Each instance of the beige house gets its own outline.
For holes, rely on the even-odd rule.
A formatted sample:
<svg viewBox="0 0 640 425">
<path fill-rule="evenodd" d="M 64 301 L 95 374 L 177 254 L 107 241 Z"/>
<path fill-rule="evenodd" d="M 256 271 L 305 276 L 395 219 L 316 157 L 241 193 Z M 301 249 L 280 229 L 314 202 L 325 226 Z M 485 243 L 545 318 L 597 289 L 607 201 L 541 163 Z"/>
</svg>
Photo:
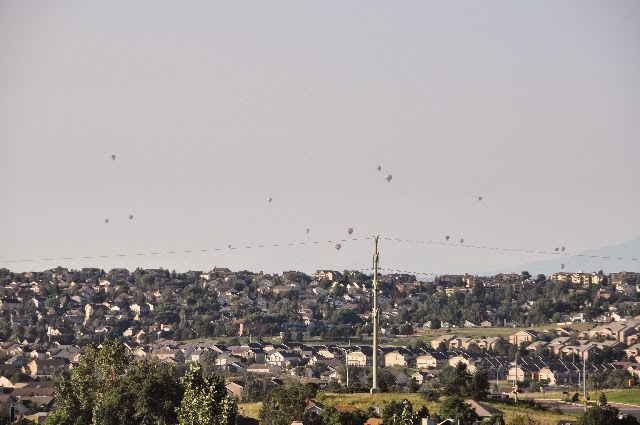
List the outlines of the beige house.
<svg viewBox="0 0 640 425">
<path fill-rule="evenodd" d="M 372 364 L 372 358 L 370 362 L 370 358 L 360 351 L 355 351 L 347 354 L 347 364 L 354 366 L 366 366 Z"/>
<path fill-rule="evenodd" d="M 463 349 L 466 347 L 468 347 L 472 339 L 470 338 L 455 337 L 449 341 L 449 350 L 452 351 Z"/>
<path fill-rule="evenodd" d="M 519 382 L 527 382 L 534 381 L 538 380 L 539 371 L 523 365 L 518 365 L 517 367 L 513 366 L 509 369 L 508 374 L 508 381 L 514 381 L 514 379 Z"/>
<path fill-rule="evenodd" d="M 417 357 L 416 361 L 416 365 L 418 369 L 438 369 L 444 366 L 448 363 L 448 357 L 442 353 L 438 352 L 433 353 L 428 353 Z"/>
<path fill-rule="evenodd" d="M 626 355 L 629 357 L 636 357 L 640 356 L 640 343 L 637 343 L 624 350 Z M 640 361 L 640 358 L 636 359 Z"/>
<path fill-rule="evenodd" d="M 238 402 L 242 402 L 242 398 L 244 389 L 244 385 L 240 382 L 236 382 L 233 381 L 229 382 L 225 385 L 227 389 L 238 401 Z"/>
<path fill-rule="evenodd" d="M 247 367 L 246 372 L 249 373 L 274 374 L 279 374 L 281 370 L 280 367 L 273 365 L 256 363 Z"/>
<path fill-rule="evenodd" d="M 336 271 L 328 270 L 317 270 L 315 273 L 315 280 L 319 281 L 324 280 L 335 281 L 333 282 L 345 280 L 343 276 L 340 272 Z"/>
<path fill-rule="evenodd" d="M 594 328 L 587 332 L 590 338 L 601 336 L 607 339 L 614 339 L 624 343 L 629 336 L 639 333 L 640 324 L 634 322 L 613 322 L 601 325 Z"/>
<path fill-rule="evenodd" d="M 373 366 L 373 350 L 369 347 L 360 347 L 360 348 L 350 352 L 347 355 L 347 364 L 354 366 Z"/>
<path fill-rule="evenodd" d="M 438 349 L 441 343 L 445 343 L 445 346 L 449 347 L 449 342 L 457 337 L 455 336 L 457 335 L 450 334 L 446 334 L 448 335 L 443 335 L 431 341 L 430 344 L 432 349 Z"/>
<path fill-rule="evenodd" d="M 509 343 L 518 346 L 524 342 L 535 342 L 538 338 L 538 334 L 536 331 L 529 329 L 525 330 L 522 330 L 516 333 L 509 336 Z"/>
<path fill-rule="evenodd" d="M 548 367 L 543 367 L 538 373 L 538 377 L 540 381 L 545 380 L 551 386 L 555 386 L 558 384 L 557 381 L 557 372 L 555 372 Z"/>
<path fill-rule="evenodd" d="M 62 359 L 50 359 L 44 360 L 38 359 L 34 359 L 28 363 L 22 368 L 24 373 L 29 375 L 33 377 L 53 376 L 57 370 L 66 368 L 66 362 Z"/>
<path fill-rule="evenodd" d="M 414 356 L 405 350 L 394 350 L 394 351 L 387 353 L 384 357 L 385 366 L 388 367 L 395 367 L 393 366 L 405 367 L 409 366 Z"/>
<path fill-rule="evenodd" d="M 161 349 L 151 354 L 151 358 L 156 358 L 159 360 L 164 362 L 172 360 L 180 363 L 184 362 L 184 354 L 181 350 L 177 349 Z"/>
<path fill-rule="evenodd" d="M 456 367 L 458 363 L 462 363 L 467 365 L 467 370 L 472 374 L 476 371 L 477 367 L 476 361 L 474 359 L 461 355 L 456 356 L 452 357 L 448 360 L 448 364 L 451 366 Z"/>
</svg>

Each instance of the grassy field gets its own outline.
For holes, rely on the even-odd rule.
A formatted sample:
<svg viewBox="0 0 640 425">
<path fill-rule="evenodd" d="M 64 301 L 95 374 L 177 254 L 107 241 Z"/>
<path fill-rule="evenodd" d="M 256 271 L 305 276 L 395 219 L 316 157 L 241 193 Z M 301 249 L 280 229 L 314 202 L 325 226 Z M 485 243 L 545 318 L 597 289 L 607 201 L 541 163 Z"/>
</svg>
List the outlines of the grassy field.
<svg viewBox="0 0 640 425">
<path fill-rule="evenodd" d="M 468 328 L 463 327 L 447 329 L 429 330 L 424 333 L 406 337 L 390 338 L 381 338 L 382 343 L 386 344 L 401 345 L 407 345 L 414 342 L 419 338 L 425 341 L 430 341 L 440 336 L 447 334 L 453 334 L 462 337 L 476 338 L 495 337 L 501 336 L 506 339 L 508 336 L 525 329 L 532 329 L 539 332 L 554 329 L 561 326 L 555 325 L 547 325 L 536 327 L 515 327 L 517 328 L 503 327 L 479 328 L 480 327 Z M 565 326 L 580 332 L 588 330 L 592 328 L 594 324 L 586 323 L 574 323 L 568 326 Z"/>
<path fill-rule="evenodd" d="M 471 328 L 459 327 L 447 329 L 429 330 L 425 332 L 407 336 L 401 336 L 392 338 L 381 336 L 380 343 L 384 345 L 405 346 L 412 345 L 418 340 L 422 340 L 428 342 L 440 336 L 447 334 L 452 334 L 462 337 L 477 338 L 494 337 L 501 336 L 506 339 L 511 335 L 521 330 L 528 329 L 532 329 L 538 332 L 562 327 L 558 325 L 546 325 L 535 327 L 499 327 L 483 328 L 477 327 Z M 312 345 L 324 345 L 329 344 L 342 345 L 349 344 L 356 345 L 360 344 L 367 345 L 372 345 L 372 337 L 359 339 L 354 337 L 347 340 L 323 340 L 319 338 L 312 338 L 303 342 Z M 230 344 L 245 344 L 249 342 L 249 337 L 219 337 L 215 339 L 221 343 Z M 574 323 L 568 326 L 561 326 L 571 328 L 579 332 L 589 330 L 595 325 L 591 323 Z M 266 343 L 282 343 L 280 337 L 266 337 L 261 340 Z M 254 337 L 253 342 L 257 341 Z"/>
<path fill-rule="evenodd" d="M 430 412 L 437 413 L 440 408 L 440 402 L 425 401 L 420 395 L 411 393 L 385 393 L 377 394 L 373 396 L 365 393 L 359 394 L 344 394 L 326 393 L 320 392 L 316 398 L 319 401 L 328 406 L 347 405 L 352 405 L 364 411 L 371 407 L 380 406 L 381 411 L 388 403 L 394 400 L 408 399 L 416 410 L 424 406 L 428 408 Z M 538 418 L 547 425 L 556 425 L 559 420 L 566 419 L 571 420 L 577 417 L 565 414 L 561 414 L 530 409 L 523 406 L 497 402 L 486 402 L 494 407 L 505 412 L 505 419 L 508 423 L 518 415 L 523 415 Z M 246 403 L 239 406 L 241 408 L 244 415 L 257 419 L 261 403 Z"/>
<path fill-rule="evenodd" d="M 613 403 L 620 403 L 636 405 L 640 406 L 640 390 L 636 389 L 621 389 L 612 390 L 609 389 L 605 390 L 599 390 L 599 393 L 604 392 L 607 398 L 607 401 Z M 545 394 L 536 394 L 535 399 L 562 399 L 563 395 L 562 392 L 545 392 Z M 588 395 L 592 401 L 595 401 L 595 391 L 588 391 Z M 569 392 L 571 396 L 575 392 L 579 393 L 581 399 L 582 399 L 583 391 L 574 391 Z"/>
</svg>

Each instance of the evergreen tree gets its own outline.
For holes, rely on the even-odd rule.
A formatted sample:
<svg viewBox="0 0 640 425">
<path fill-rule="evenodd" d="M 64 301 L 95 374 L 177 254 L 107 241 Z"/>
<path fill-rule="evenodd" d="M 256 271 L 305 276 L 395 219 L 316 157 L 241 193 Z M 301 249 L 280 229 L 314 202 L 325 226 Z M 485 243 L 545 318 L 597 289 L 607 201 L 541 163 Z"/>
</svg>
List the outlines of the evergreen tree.
<svg viewBox="0 0 640 425">
<path fill-rule="evenodd" d="M 441 405 L 441 409 L 439 412 L 439 416 L 444 419 L 453 419 L 460 422 L 462 424 L 474 423 L 479 418 L 475 411 L 471 406 L 464 402 L 462 398 L 455 396 L 445 398 Z"/>
</svg>

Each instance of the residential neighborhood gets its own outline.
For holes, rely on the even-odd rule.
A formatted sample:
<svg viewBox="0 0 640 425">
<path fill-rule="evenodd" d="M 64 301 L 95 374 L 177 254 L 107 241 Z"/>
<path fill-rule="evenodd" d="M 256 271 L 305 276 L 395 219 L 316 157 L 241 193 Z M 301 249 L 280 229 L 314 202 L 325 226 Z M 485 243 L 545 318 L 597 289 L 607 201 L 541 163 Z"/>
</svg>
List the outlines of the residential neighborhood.
<svg viewBox="0 0 640 425">
<path fill-rule="evenodd" d="M 228 389 L 241 400 L 244 376 L 256 374 L 280 382 L 284 379 L 365 390 L 373 359 L 371 340 L 371 277 L 358 272 L 318 270 L 313 277 L 293 270 L 275 276 L 216 267 L 208 271 L 171 272 L 161 269 L 70 270 L 59 267 L 42 272 L 13 273 L 6 269 L 0 270 L 1 345 L 0 350 L 3 397 L 0 408 L 7 414 L 12 404 L 20 415 L 36 414 L 43 418 L 56 409 L 53 379 L 73 370 L 81 361 L 86 344 L 100 344 L 107 339 L 121 340 L 130 358 L 154 360 L 183 370 L 198 361 L 225 377 Z M 483 369 L 496 391 L 509 395 L 517 388 L 534 391 L 552 387 L 579 387 L 586 373 L 594 383 L 615 375 L 628 387 L 637 387 L 640 375 L 640 308 L 637 273 L 598 274 L 597 283 L 553 275 L 551 279 L 522 274 L 489 276 L 438 276 L 434 282 L 420 282 L 412 275 L 392 274 L 379 276 L 382 342 L 378 351 L 381 385 L 385 390 L 413 391 L 428 384 L 444 368 L 463 364 L 470 373 Z M 547 299 L 547 293 L 555 293 L 556 303 Z M 599 296 L 604 291 L 611 292 L 609 297 Z"/>
</svg>

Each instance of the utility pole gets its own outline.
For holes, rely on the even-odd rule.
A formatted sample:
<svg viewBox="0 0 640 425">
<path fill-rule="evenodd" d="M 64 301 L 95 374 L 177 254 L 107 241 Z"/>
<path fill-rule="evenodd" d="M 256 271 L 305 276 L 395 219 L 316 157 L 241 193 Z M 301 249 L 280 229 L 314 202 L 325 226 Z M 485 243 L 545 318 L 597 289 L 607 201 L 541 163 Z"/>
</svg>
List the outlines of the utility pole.
<svg viewBox="0 0 640 425">
<path fill-rule="evenodd" d="M 378 319 L 378 283 L 377 278 L 379 259 L 378 246 L 379 236 L 374 237 L 375 248 L 373 256 L 373 267 L 374 271 L 373 278 L 373 309 L 372 313 L 373 335 L 373 380 L 372 387 L 369 393 L 374 394 L 379 392 L 378 383 L 378 330 L 379 326 Z"/>
<path fill-rule="evenodd" d="M 514 402 L 517 403 L 518 399 L 518 387 L 517 383 L 518 375 L 518 351 L 516 351 L 515 360 L 515 369 L 514 388 Z"/>
<path fill-rule="evenodd" d="M 344 350 L 345 357 L 346 375 L 346 382 L 347 390 L 349 387 L 349 372 L 348 355 L 350 351 L 347 349 Z M 351 346 L 350 343 L 350 338 L 349 341 L 349 347 Z"/>
<path fill-rule="evenodd" d="M 584 350 L 583 353 L 582 357 L 583 363 L 583 377 L 584 405 L 584 410 L 586 413 L 587 409 L 587 401 L 586 382 L 586 362 L 584 357 Z"/>
</svg>

